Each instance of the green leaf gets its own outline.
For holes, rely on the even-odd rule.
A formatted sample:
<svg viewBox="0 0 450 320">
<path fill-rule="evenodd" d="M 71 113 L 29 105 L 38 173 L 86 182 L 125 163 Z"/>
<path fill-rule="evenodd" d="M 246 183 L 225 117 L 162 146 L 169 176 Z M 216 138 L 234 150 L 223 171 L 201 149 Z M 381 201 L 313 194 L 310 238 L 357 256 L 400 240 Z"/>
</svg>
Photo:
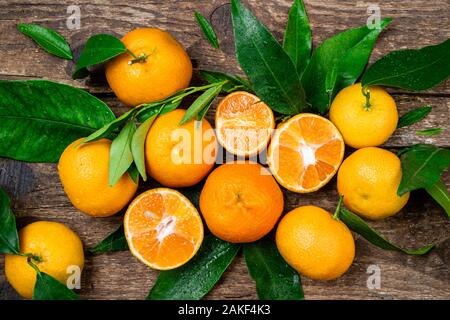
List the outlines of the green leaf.
<svg viewBox="0 0 450 320">
<path fill-rule="evenodd" d="M 109 185 L 114 186 L 117 182 L 128 169 L 133 161 L 133 156 L 131 150 L 131 141 L 134 134 L 136 130 L 136 125 L 134 121 L 129 121 L 125 126 L 119 134 L 113 141 L 111 145 L 110 153 L 109 172 Z"/>
<path fill-rule="evenodd" d="M 87 67 L 106 62 L 106 61 L 115 57 L 123 53 L 128 52 L 125 46 L 120 40 L 113 36 L 108 34 L 98 34 L 93 36 L 88 39 L 84 48 L 77 62 L 75 70 L 72 76 L 73 79 L 79 79 L 88 76 Z"/>
<path fill-rule="evenodd" d="M 409 126 L 420 121 L 426 117 L 432 110 L 432 106 L 422 106 L 424 107 L 419 107 L 412 110 L 400 117 L 398 122 L 397 127 L 398 128 Z"/>
<path fill-rule="evenodd" d="M 431 129 L 427 129 L 416 131 L 416 134 L 421 135 L 423 135 L 432 136 L 441 134 L 444 130 L 445 129 L 439 128 L 429 128 Z"/>
<path fill-rule="evenodd" d="M 6 192 L 0 187 L 0 254 L 15 254 L 19 253 L 19 241 L 14 213 L 12 212 L 11 207 L 10 199 Z"/>
<path fill-rule="evenodd" d="M 448 78 L 450 74 L 450 38 L 442 43 L 437 45 L 429 46 L 416 50 L 410 50 L 412 49 L 394 51 L 386 55 L 377 61 L 367 69 L 362 79 L 362 85 L 366 87 L 373 85 L 384 85 L 408 90 L 419 91 L 425 90 L 433 87 Z"/>
<path fill-rule="evenodd" d="M 22 23 L 17 25 L 19 31 L 23 34 L 29 37 L 33 40 L 40 46 L 49 53 L 61 58 L 69 60 L 73 59 L 73 55 L 69 45 L 63 36 L 57 32 L 49 28 L 44 27 L 34 24 L 30 24 Z"/>
<path fill-rule="evenodd" d="M 178 268 L 167 271 L 161 271 L 155 283 L 146 299 L 151 300 L 199 300 L 208 293 L 219 280 L 236 255 L 240 247 L 238 244 L 234 244 L 222 241 L 209 234 L 206 234 L 199 252 L 188 263 Z"/>
<path fill-rule="evenodd" d="M 365 221 L 355 214 L 344 208 L 341 208 L 340 211 L 339 218 L 352 230 L 362 236 L 371 243 L 383 249 L 401 252 L 410 255 L 423 255 L 429 252 L 435 245 L 428 245 L 418 249 L 404 249 L 400 247 L 393 244 L 386 239 L 380 235 L 365 222 Z"/>
<path fill-rule="evenodd" d="M 370 29 L 365 25 L 361 27 L 345 31 L 336 35 L 331 38 L 324 41 L 312 54 L 311 60 L 302 76 L 302 83 L 309 103 L 318 111 L 323 114 L 327 114 L 329 107 L 330 95 L 326 90 L 327 75 L 331 72 L 333 68 L 336 68 L 336 79 L 332 94 L 331 99 L 342 89 L 354 83 L 361 75 L 368 61 L 375 43 L 379 35 L 382 31 L 391 21 L 391 19 L 382 19 L 380 29 Z"/>
<path fill-rule="evenodd" d="M 174 110 L 178 108 L 183 100 L 178 100 L 175 102 L 165 102 L 154 104 L 150 104 L 146 106 L 141 107 L 137 113 L 136 114 L 136 118 L 139 122 L 143 123 L 151 117 L 159 113 L 161 115 L 165 114 Z"/>
<path fill-rule="evenodd" d="M 202 109 L 211 104 L 211 103 L 218 95 L 222 89 L 222 85 L 218 85 L 210 88 L 200 95 L 192 104 L 187 110 L 184 116 L 180 122 L 180 126 L 190 121 L 196 117 Z"/>
<path fill-rule="evenodd" d="M 238 76 L 228 74 L 220 72 L 202 70 L 200 73 L 203 78 L 210 84 L 222 82 L 227 81 L 222 87 L 222 91 L 226 93 L 230 93 L 241 90 L 249 92 L 253 92 L 251 85 L 248 80 L 242 78 Z"/>
<path fill-rule="evenodd" d="M 43 272 L 39 272 L 36 277 L 36 281 L 33 294 L 33 300 L 78 300 L 78 295 L 76 294 L 65 285 L 49 275 Z"/>
<path fill-rule="evenodd" d="M 107 124 L 84 139 L 83 143 L 85 143 L 95 141 L 104 138 L 111 138 L 111 134 L 116 130 L 119 129 L 122 125 L 126 123 L 136 111 L 135 109 L 132 109 L 127 112 L 121 115 L 121 116 Z"/>
<path fill-rule="evenodd" d="M 401 154 L 402 174 L 402 179 L 397 192 L 399 196 L 407 192 L 422 188 L 430 188 L 439 180 L 443 171 L 447 169 L 450 164 L 450 150 L 431 145 L 419 144 L 410 148 Z"/>
<path fill-rule="evenodd" d="M 299 75 L 303 73 L 310 60 L 312 45 L 312 39 L 311 30 L 308 17 L 302 0 L 295 0 L 289 12 L 288 21 L 284 36 L 283 47 L 286 52 L 293 61 Z"/>
<path fill-rule="evenodd" d="M 36 162 L 57 162 L 64 149 L 76 139 L 87 136 L 115 119 L 114 115 L 107 105 L 95 97 L 84 91 L 67 85 L 43 80 L 13 81 L 0 80 L 0 156 L 23 161 Z"/>
<path fill-rule="evenodd" d="M 450 218 L 450 196 L 446 186 L 441 179 L 440 181 L 436 182 L 433 186 L 426 188 L 426 190 L 433 198 L 444 209 L 448 217 Z"/>
<path fill-rule="evenodd" d="M 128 174 L 135 184 L 138 184 L 139 180 L 139 174 L 140 174 L 134 162 L 133 162 L 127 170 Z"/>
<path fill-rule="evenodd" d="M 88 250 L 90 253 L 95 254 L 108 252 L 121 251 L 125 251 L 129 249 L 127 241 L 124 232 L 123 224 L 121 224 L 117 230 L 110 234 L 103 240 L 94 247 Z"/>
<path fill-rule="evenodd" d="M 206 18 L 197 11 L 195 11 L 195 17 L 202 31 L 206 38 L 214 48 L 218 49 L 219 47 L 219 43 L 217 37 L 213 28 L 210 24 Z"/>
<path fill-rule="evenodd" d="M 145 142 L 147 134 L 158 114 L 157 112 L 156 114 L 152 116 L 142 123 L 135 132 L 132 138 L 131 146 L 131 150 L 136 167 L 145 182 L 147 179 L 145 163 Z"/>
<path fill-rule="evenodd" d="M 239 0 L 232 0 L 232 17 L 236 51 L 236 55 L 241 67 L 248 77 L 252 84 L 257 96 L 275 111 L 287 115 L 293 115 L 302 112 L 307 108 L 303 89 L 301 84 L 293 62 L 278 42 L 273 36 Z"/>
<path fill-rule="evenodd" d="M 264 300 L 303 300 L 304 297 L 299 274 L 287 264 L 280 254 L 274 242 L 271 239 L 265 238 L 260 241 L 244 245 L 244 256 L 250 274 L 255 281 L 259 299 Z"/>
</svg>

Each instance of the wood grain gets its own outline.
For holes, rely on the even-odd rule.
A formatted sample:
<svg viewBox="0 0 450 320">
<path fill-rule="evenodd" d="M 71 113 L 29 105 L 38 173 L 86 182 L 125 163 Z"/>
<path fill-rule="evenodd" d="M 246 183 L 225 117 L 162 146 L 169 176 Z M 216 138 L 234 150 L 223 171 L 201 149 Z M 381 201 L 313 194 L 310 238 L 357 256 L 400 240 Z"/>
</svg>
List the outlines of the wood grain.
<svg viewBox="0 0 450 320">
<path fill-rule="evenodd" d="M 125 1 L 77 1 L 82 13 L 81 30 L 68 30 L 66 26 L 67 6 L 73 3 L 63 1 L 35 0 L 18 1 L 0 0 L 0 51 L 2 55 L 0 66 L 0 79 L 44 78 L 59 81 L 87 89 L 100 97 L 119 115 L 125 110 L 106 85 L 101 69 L 91 78 L 84 81 L 73 81 L 70 77 L 74 64 L 48 55 L 16 30 L 17 22 L 34 22 L 54 28 L 66 36 L 77 56 L 85 40 L 92 34 L 103 32 L 121 35 L 136 27 L 153 26 L 170 30 L 183 44 L 192 58 L 196 69 L 209 69 L 240 73 L 235 59 L 228 1 L 141 1 L 131 4 Z M 422 191 L 417 191 L 399 216 L 370 224 L 397 244 L 407 247 L 417 247 L 431 243 L 437 243 L 437 248 L 424 257 L 414 257 L 379 249 L 356 235 L 356 261 L 348 273 L 340 279 L 329 282 L 318 282 L 302 278 L 306 299 L 450 299 L 450 223 L 442 209 Z M 122 216 L 100 219 L 90 218 L 72 207 L 60 185 L 55 164 L 29 164 L 0 158 L 0 184 L 12 197 L 19 228 L 35 220 L 53 220 L 65 223 L 80 235 L 86 247 L 93 246 L 119 225 Z M 392 16 L 396 21 L 381 37 L 372 56 L 371 61 L 394 49 L 419 47 L 443 41 L 450 35 L 449 0 L 429 1 L 413 0 L 408 2 L 390 1 L 377 1 L 381 8 L 382 16 Z M 87 254 L 80 295 L 87 299 L 144 299 L 157 274 L 140 263 L 128 251 L 92 256 Z M 395 149 L 421 142 L 449 147 L 450 80 L 420 95 L 391 89 L 401 114 L 421 105 L 434 105 L 433 112 L 424 120 L 410 127 L 397 130 L 384 147 Z M 311 21 L 316 45 L 337 32 L 365 23 L 367 4 L 362 1 L 305 1 Z M 257 299 L 254 283 L 248 275 L 240 254 L 207 299 Z M 245 2 L 280 40 L 291 1 L 264 1 L 250 0 Z M 307 195 L 285 192 L 286 212 L 300 205 L 315 204 L 332 211 L 336 203 L 336 183 L 334 178 L 322 191 Z M 200 33 L 192 14 L 194 10 L 199 10 L 210 19 L 217 30 L 223 51 L 212 49 Z M 369 290 L 366 286 L 369 265 L 377 265 L 381 271 L 382 282 L 380 290 Z M 3 270 L 3 257 L 0 257 L 0 299 L 17 299 L 18 297 L 6 281 Z M 415 135 L 415 130 L 439 127 L 446 129 L 441 135 L 429 137 Z M 446 184 L 450 186 L 450 176 L 447 172 L 444 177 Z M 213 107 L 207 116 L 211 122 L 214 111 Z M 140 190 L 147 189 L 149 185 L 142 185 Z M 201 81 L 196 76 L 194 83 Z"/>
</svg>

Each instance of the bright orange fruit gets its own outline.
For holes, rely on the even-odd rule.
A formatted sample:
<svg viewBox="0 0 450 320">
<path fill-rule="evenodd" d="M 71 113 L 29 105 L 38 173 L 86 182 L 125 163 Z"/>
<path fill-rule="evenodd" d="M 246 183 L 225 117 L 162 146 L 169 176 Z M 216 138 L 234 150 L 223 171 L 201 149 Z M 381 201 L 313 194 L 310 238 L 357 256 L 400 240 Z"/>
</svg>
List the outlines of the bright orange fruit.
<svg viewBox="0 0 450 320">
<path fill-rule="evenodd" d="M 238 156 L 253 156 L 257 154 L 266 147 L 269 141 L 275 125 L 274 116 L 272 110 L 256 96 L 247 92 L 240 91 L 232 93 L 225 97 L 220 103 L 217 108 L 215 121 L 218 140 L 227 151 Z"/>
<path fill-rule="evenodd" d="M 127 241 L 132 254 L 149 267 L 160 270 L 166 270 L 176 268 L 184 264 L 194 256 L 200 247 L 204 234 L 202 220 L 197 210 L 188 199 L 176 190 L 165 188 L 157 188 L 145 192 L 138 196 L 130 205 L 124 217 L 124 228 Z"/>
<path fill-rule="evenodd" d="M 297 115 L 280 125 L 273 137 L 268 152 L 268 160 L 269 166 L 273 174 L 279 183 L 290 191 L 301 193 L 306 193 L 316 191 L 326 184 L 336 173 L 343 159 L 345 146 L 342 136 L 335 126 L 328 120 L 320 116 L 313 114 L 304 113 Z"/>
</svg>

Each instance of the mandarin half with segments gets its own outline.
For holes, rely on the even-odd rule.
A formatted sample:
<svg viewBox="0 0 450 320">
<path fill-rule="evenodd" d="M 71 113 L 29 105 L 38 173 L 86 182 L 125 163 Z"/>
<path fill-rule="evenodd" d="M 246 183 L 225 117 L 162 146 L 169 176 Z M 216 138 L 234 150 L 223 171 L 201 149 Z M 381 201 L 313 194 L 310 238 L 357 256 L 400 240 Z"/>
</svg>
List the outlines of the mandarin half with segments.
<svg viewBox="0 0 450 320">
<path fill-rule="evenodd" d="M 329 120 L 314 114 L 304 113 L 297 115 L 280 125 L 273 137 L 268 150 L 268 161 L 270 169 L 278 182 L 285 188 L 294 192 L 305 193 L 316 191 L 326 184 L 336 173 L 343 159 L 345 146 L 342 136 L 335 126 Z"/>
</svg>

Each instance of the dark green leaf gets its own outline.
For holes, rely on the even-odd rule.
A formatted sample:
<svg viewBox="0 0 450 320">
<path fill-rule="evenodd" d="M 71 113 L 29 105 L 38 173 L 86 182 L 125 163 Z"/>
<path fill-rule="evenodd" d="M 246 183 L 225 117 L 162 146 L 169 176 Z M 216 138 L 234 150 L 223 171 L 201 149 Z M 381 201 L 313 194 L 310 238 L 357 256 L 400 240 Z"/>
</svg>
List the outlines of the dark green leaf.
<svg viewBox="0 0 450 320">
<path fill-rule="evenodd" d="M 195 15 L 195 17 L 203 33 L 212 46 L 217 49 L 219 48 L 219 43 L 216 35 L 213 28 L 210 24 L 205 17 L 198 12 L 196 10 Z"/>
<path fill-rule="evenodd" d="M 69 60 L 73 59 L 72 52 L 69 45 L 63 36 L 57 32 L 49 28 L 44 27 L 34 24 L 30 24 L 22 23 L 17 25 L 20 32 L 34 40 L 38 45 L 51 54 Z"/>
<path fill-rule="evenodd" d="M 450 218 L 450 196 L 448 190 L 446 186 L 443 182 L 444 181 L 440 180 L 433 185 L 433 186 L 426 188 L 426 190 L 433 198 L 444 209 L 448 217 Z"/>
<path fill-rule="evenodd" d="M 238 244 L 234 244 L 222 241 L 209 234 L 206 234 L 199 252 L 189 262 L 182 266 L 172 270 L 160 272 L 158 277 L 147 298 L 149 300 L 196 300 L 200 299 L 208 293 L 219 280 L 224 272 L 233 260 L 240 247 Z"/>
<path fill-rule="evenodd" d="M 432 110 L 432 106 L 422 106 L 424 107 L 419 107 L 408 112 L 399 118 L 398 125 L 397 123 L 397 128 L 399 128 L 409 126 L 424 119 Z"/>
<path fill-rule="evenodd" d="M 389 86 L 416 91 L 422 91 L 433 87 L 449 77 L 450 73 L 450 38 L 441 44 L 426 47 L 416 50 L 402 50 L 394 51 L 386 55 L 377 61 L 367 69 L 362 79 L 362 86 L 381 85 Z"/>
<path fill-rule="evenodd" d="M 341 208 L 339 218 L 352 230 L 362 236 L 371 243 L 383 249 L 396 251 L 404 253 L 411 255 L 423 255 L 429 252 L 435 245 L 428 245 L 418 249 L 404 249 L 393 244 L 386 239 L 380 235 L 373 229 L 362 219 L 353 213 L 348 210 Z"/>
<path fill-rule="evenodd" d="M 33 300 L 78 300 L 78 295 L 76 294 L 65 285 L 49 275 L 43 272 L 37 273 L 33 296 Z"/>
<path fill-rule="evenodd" d="M 129 249 L 127 241 L 124 233 L 124 229 L 122 223 L 117 230 L 110 234 L 103 240 L 94 247 L 88 250 L 89 252 L 95 254 L 108 252 L 119 251 L 125 251 Z"/>
<path fill-rule="evenodd" d="M 416 131 L 416 134 L 421 135 L 423 135 L 432 136 L 441 134 L 444 130 L 445 129 L 439 128 L 429 128 L 431 129 L 427 129 Z"/>
<path fill-rule="evenodd" d="M 289 12 L 288 22 L 284 36 L 283 48 L 293 61 L 299 75 L 302 74 L 309 62 L 311 54 L 312 42 L 311 30 L 307 14 L 302 0 L 295 0 Z"/>
<path fill-rule="evenodd" d="M 139 174 L 140 174 L 134 162 L 133 162 L 127 170 L 128 173 L 130 177 L 134 182 L 136 184 L 138 184 L 139 180 Z"/>
<path fill-rule="evenodd" d="M 105 34 L 98 34 L 93 36 L 88 39 L 84 48 L 77 62 L 76 66 L 75 71 L 72 76 L 73 79 L 79 79 L 84 77 L 88 75 L 87 67 L 106 62 L 106 61 L 126 52 L 127 50 L 124 44 L 118 39 L 111 35 Z"/>
<path fill-rule="evenodd" d="M 236 49 L 236 55 L 240 65 L 249 78 L 258 97 L 262 100 L 275 111 L 282 114 L 293 115 L 305 110 L 306 104 L 304 92 L 293 62 L 278 42 L 273 36 L 239 0 L 232 0 L 232 17 Z"/>
<path fill-rule="evenodd" d="M 382 19 L 380 29 L 370 29 L 365 25 L 361 27 L 342 32 L 327 40 L 313 52 L 311 59 L 302 76 L 302 83 L 309 103 L 321 113 L 326 114 L 329 108 L 330 95 L 326 91 L 326 77 L 336 67 L 336 79 L 333 91 L 331 95 L 331 100 L 342 89 L 352 84 L 359 78 L 367 63 L 375 43 L 379 35 L 382 31 L 391 21 L 391 19 Z"/>
<path fill-rule="evenodd" d="M 202 109 L 211 104 L 211 103 L 218 95 L 222 89 L 222 85 L 212 87 L 207 90 L 197 98 L 187 110 L 184 116 L 180 122 L 180 126 L 188 122 L 197 117 L 198 113 L 202 111 Z"/>
<path fill-rule="evenodd" d="M 0 254 L 14 254 L 19 253 L 19 241 L 14 214 L 11 209 L 10 199 L 6 192 L 0 187 Z"/>
<path fill-rule="evenodd" d="M 128 169 L 133 161 L 133 156 L 131 150 L 131 144 L 132 138 L 136 130 L 136 125 L 134 121 L 129 121 L 125 126 L 119 134 L 113 141 L 111 145 L 110 153 L 109 168 L 109 185 L 114 186 L 117 182 Z"/>
<path fill-rule="evenodd" d="M 183 100 L 178 100 L 175 102 L 171 102 L 160 104 L 160 103 L 153 105 L 153 104 L 141 107 L 137 113 L 136 118 L 139 122 L 143 123 L 151 117 L 159 113 L 161 115 L 165 114 L 174 110 L 178 108 L 182 101 Z M 161 108 L 162 105 L 162 110 Z"/>
<path fill-rule="evenodd" d="M 207 71 L 203 70 L 199 72 L 203 78 L 210 84 L 222 82 L 227 81 L 222 87 L 222 91 L 228 93 L 241 90 L 249 92 L 253 92 L 251 85 L 247 80 L 240 77 L 224 73 L 212 71 Z"/>
<path fill-rule="evenodd" d="M 145 163 L 145 142 L 147 134 L 158 114 L 157 112 L 156 114 L 149 118 L 138 127 L 133 136 L 131 143 L 131 149 L 133 157 L 134 162 L 136 165 L 136 167 L 145 182 L 147 179 Z"/>
<path fill-rule="evenodd" d="M 402 179 L 397 192 L 400 195 L 413 190 L 432 187 L 440 178 L 443 171 L 447 169 L 450 164 L 450 150 L 431 145 L 419 144 L 410 148 L 401 154 L 402 172 Z"/>
<path fill-rule="evenodd" d="M 250 274 L 255 281 L 259 299 L 264 300 L 300 300 L 304 299 L 303 291 L 298 273 L 287 264 L 280 254 L 274 242 L 271 239 L 265 238 L 260 241 L 244 245 L 244 256 Z"/>
<path fill-rule="evenodd" d="M 111 138 L 111 134 L 118 129 L 130 119 L 131 117 L 136 111 L 135 109 L 132 109 L 127 112 L 123 114 L 119 117 L 101 128 L 90 135 L 84 139 L 84 143 L 95 141 L 104 138 Z"/>
<path fill-rule="evenodd" d="M 114 115 L 106 104 L 88 93 L 82 90 L 66 85 L 43 80 L 15 81 L 0 80 L 0 156 L 23 161 L 36 162 L 57 162 L 62 152 L 70 143 L 79 138 L 87 136 L 115 119 Z"/>
</svg>

